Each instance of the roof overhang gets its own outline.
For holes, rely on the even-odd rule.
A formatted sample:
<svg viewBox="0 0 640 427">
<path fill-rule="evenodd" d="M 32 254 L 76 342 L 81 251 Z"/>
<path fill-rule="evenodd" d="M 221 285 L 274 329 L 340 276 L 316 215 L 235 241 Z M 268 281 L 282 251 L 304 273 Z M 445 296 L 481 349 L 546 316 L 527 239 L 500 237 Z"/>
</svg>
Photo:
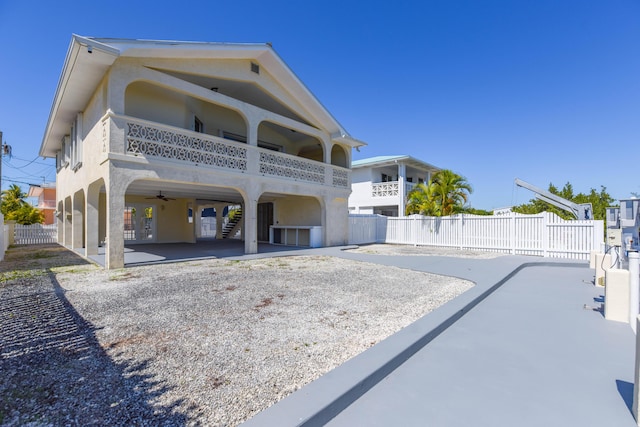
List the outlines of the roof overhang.
<svg viewBox="0 0 640 427">
<path fill-rule="evenodd" d="M 94 92 L 118 57 L 201 59 L 244 59 L 255 60 L 271 74 L 303 107 L 322 127 L 332 135 L 332 140 L 353 147 L 367 145 L 352 138 L 268 44 L 219 43 L 93 38 L 73 35 L 65 60 L 46 127 L 40 151 L 41 157 L 53 157 L 60 148 L 62 139 L 69 131 L 71 124 L 78 113 L 84 110 Z"/>
<path fill-rule="evenodd" d="M 381 156 L 363 159 L 352 162 L 352 169 L 371 167 L 377 167 L 394 166 L 401 163 L 419 170 L 435 172 L 442 169 L 438 167 L 425 162 L 408 155 L 400 155 L 398 156 Z"/>
</svg>

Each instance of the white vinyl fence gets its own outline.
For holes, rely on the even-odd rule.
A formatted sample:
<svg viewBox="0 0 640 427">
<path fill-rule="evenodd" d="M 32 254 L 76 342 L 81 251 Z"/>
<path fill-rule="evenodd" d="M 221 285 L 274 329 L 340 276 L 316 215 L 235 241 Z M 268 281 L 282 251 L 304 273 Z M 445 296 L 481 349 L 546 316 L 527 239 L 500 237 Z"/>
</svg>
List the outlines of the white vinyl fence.
<svg viewBox="0 0 640 427">
<path fill-rule="evenodd" d="M 51 225 L 44 225 L 40 224 L 26 225 L 14 224 L 14 236 L 12 244 L 17 245 L 44 244 L 57 242 L 57 227 L 55 224 Z"/>
<path fill-rule="evenodd" d="M 604 222 L 599 220 L 579 221 L 566 221 L 551 213 L 544 212 L 536 215 L 527 215 L 515 214 L 495 216 L 483 216 L 462 214 L 448 217 L 428 217 L 417 215 L 406 217 L 388 217 L 377 215 L 349 215 L 349 244 L 384 243 L 432 246 L 536 256 L 588 260 L 591 250 L 600 250 L 604 239 Z"/>
</svg>

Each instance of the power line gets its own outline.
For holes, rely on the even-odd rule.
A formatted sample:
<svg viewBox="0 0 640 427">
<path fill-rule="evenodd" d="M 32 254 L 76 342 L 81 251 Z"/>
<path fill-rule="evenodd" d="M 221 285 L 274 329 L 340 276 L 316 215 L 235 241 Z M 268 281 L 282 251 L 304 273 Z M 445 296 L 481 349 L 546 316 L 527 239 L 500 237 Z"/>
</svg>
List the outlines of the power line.
<svg viewBox="0 0 640 427">
<path fill-rule="evenodd" d="M 3 176 L 2 179 L 3 181 L 7 181 L 16 183 L 23 184 L 31 186 L 31 185 L 40 186 L 37 184 L 35 184 L 17 180 Z"/>
<path fill-rule="evenodd" d="M 20 178 L 40 178 L 43 176 L 49 177 L 54 171 L 54 170 L 43 169 L 32 173 L 24 173 L 22 169 L 19 169 L 14 167 L 19 174 L 20 172 Z"/>
<path fill-rule="evenodd" d="M 25 165 L 19 166 L 21 167 L 25 167 L 33 163 L 34 164 L 49 166 L 54 166 L 52 165 L 47 163 L 39 162 L 34 161 L 36 160 L 40 157 L 38 156 L 34 159 L 30 161 L 26 159 L 22 159 L 22 158 L 16 156 L 12 156 L 11 159 L 14 159 L 22 161 L 29 162 Z"/>
</svg>

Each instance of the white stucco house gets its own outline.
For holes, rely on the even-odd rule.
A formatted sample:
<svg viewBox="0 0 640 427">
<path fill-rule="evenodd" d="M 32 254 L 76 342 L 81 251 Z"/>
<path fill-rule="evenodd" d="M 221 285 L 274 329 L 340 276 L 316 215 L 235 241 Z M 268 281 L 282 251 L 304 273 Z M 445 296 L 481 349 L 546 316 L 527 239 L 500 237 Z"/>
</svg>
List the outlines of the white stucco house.
<svg viewBox="0 0 640 427">
<path fill-rule="evenodd" d="M 307 228 L 312 226 L 324 246 L 345 244 L 348 239 L 348 199 L 351 189 L 351 150 L 365 144 L 351 137 L 287 66 L 269 44 L 239 44 L 92 38 L 72 35 L 40 149 L 40 156 L 56 158 L 58 242 L 89 257 L 104 249 L 107 269 L 123 267 L 125 244 L 143 243 L 196 242 L 196 223 L 188 213 L 198 214 L 206 207 L 242 206 L 241 233 L 246 253 L 257 253 L 258 242 L 269 240 L 270 230 L 279 240 L 281 228 L 291 227 L 300 232 L 300 244 L 308 243 Z"/>
<path fill-rule="evenodd" d="M 441 169 L 437 167 L 407 155 L 397 155 L 393 156 L 380 156 L 358 160 L 352 162 L 352 191 L 348 203 L 350 214 L 379 214 L 387 216 L 404 216 L 407 195 L 416 184 L 429 181 L 432 175 Z"/>
</svg>

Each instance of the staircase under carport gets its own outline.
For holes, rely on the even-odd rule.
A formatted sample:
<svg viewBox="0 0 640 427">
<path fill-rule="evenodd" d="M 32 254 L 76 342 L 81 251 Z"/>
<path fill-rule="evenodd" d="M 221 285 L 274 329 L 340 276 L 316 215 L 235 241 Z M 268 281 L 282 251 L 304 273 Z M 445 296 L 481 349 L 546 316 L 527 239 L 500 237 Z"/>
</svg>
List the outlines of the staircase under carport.
<svg viewBox="0 0 640 427">
<path fill-rule="evenodd" d="M 242 210 L 238 208 L 235 212 L 233 219 L 229 219 L 227 223 L 224 226 L 222 232 L 222 239 L 232 238 L 236 235 L 242 223 Z"/>
</svg>

